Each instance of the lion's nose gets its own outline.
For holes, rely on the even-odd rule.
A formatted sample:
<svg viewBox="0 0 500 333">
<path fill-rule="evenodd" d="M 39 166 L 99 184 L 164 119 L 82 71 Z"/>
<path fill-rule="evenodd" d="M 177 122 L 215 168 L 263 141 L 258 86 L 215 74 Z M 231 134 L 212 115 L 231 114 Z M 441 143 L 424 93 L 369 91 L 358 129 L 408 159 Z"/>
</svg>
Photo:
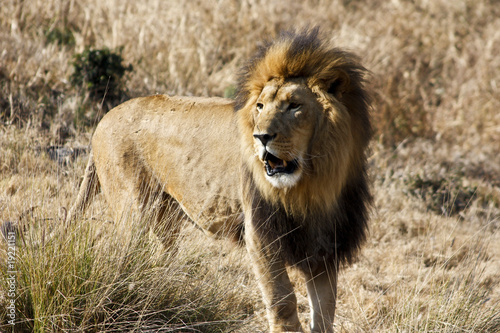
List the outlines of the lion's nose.
<svg viewBox="0 0 500 333">
<path fill-rule="evenodd" d="M 272 135 L 266 134 L 255 134 L 252 136 L 256 139 L 260 140 L 263 145 L 266 146 L 267 143 L 276 137 L 276 134 Z"/>
</svg>

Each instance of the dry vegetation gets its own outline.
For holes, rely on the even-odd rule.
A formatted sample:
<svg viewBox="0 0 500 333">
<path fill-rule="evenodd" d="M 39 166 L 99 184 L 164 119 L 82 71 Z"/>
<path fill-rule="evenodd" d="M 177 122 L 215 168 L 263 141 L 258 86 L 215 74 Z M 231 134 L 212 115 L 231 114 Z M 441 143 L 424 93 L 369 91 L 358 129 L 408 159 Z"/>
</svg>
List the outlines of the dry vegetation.
<svg viewBox="0 0 500 333">
<path fill-rule="evenodd" d="M 372 217 L 370 238 L 357 262 L 341 274 L 336 332 L 500 332 L 500 5 L 495 0 L 424 1 L 311 0 L 291 2 L 274 0 L 143 1 L 89 0 L 80 1 L 30 0 L 2 0 L 0 12 L 0 222 L 15 221 L 23 232 L 17 240 L 17 331 L 151 331 L 252 332 L 265 330 L 264 314 L 252 276 L 247 272 L 245 253 L 224 243 L 207 240 L 197 229 L 185 228 L 178 253 L 164 253 L 154 238 L 138 224 L 125 233 L 107 220 L 106 205 L 101 199 L 93 205 L 87 219 L 67 227 L 60 223 L 61 207 L 69 207 L 77 192 L 87 156 L 54 161 L 54 144 L 74 148 L 87 147 L 95 123 L 105 110 L 120 100 L 93 100 L 88 93 L 70 85 L 73 56 L 87 48 L 122 48 L 124 63 L 133 65 L 133 71 L 127 73 L 122 99 L 156 93 L 214 96 L 232 95 L 239 67 L 263 38 L 274 36 L 282 29 L 318 24 L 340 46 L 358 53 L 373 74 L 370 80 L 375 94 L 374 123 L 377 130 L 370 161 L 376 199 Z M 7 323 L 6 245 L 2 240 L 0 251 L 0 331 L 12 330 Z M 302 319 L 307 322 L 305 293 L 298 295 Z"/>
</svg>

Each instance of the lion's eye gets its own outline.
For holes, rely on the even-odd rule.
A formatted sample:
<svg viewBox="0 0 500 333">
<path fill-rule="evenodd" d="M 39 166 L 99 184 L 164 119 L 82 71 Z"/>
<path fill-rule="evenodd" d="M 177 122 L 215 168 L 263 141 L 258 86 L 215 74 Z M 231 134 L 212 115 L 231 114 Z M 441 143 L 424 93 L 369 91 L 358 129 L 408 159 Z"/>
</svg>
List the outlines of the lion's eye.
<svg viewBox="0 0 500 333">
<path fill-rule="evenodd" d="M 262 112 L 263 108 L 264 107 L 262 103 L 257 103 L 256 106 L 257 110 L 259 113 Z"/>
<path fill-rule="evenodd" d="M 301 107 L 301 105 L 297 103 L 290 103 L 288 107 L 288 110 L 293 112 L 298 111 Z"/>
</svg>

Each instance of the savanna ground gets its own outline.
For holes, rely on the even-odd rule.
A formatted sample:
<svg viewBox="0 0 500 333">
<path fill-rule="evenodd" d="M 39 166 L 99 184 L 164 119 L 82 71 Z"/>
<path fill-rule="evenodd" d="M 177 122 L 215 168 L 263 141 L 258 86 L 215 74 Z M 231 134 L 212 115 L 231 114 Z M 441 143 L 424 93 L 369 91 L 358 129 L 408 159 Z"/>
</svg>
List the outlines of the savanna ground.
<svg viewBox="0 0 500 333">
<path fill-rule="evenodd" d="M 238 69 L 264 38 L 275 36 L 280 30 L 317 24 L 339 46 L 356 52 L 372 73 L 369 85 L 375 95 L 373 115 L 376 132 L 370 152 L 370 170 L 375 198 L 369 239 L 356 263 L 340 274 L 336 332 L 500 332 L 500 2 L 493 0 L 351 1 L 211 0 L 195 1 L 69 0 L 2 0 L 0 7 L 0 216 L 6 234 L 10 222 L 17 225 L 15 302 L 15 327 L 10 326 L 7 241 L 0 244 L 0 331 L 116 331 L 253 332 L 266 330 L 263 306 L 243 250 L 211 240 L 192 227 L 185 227 L 177 253 L 163 252 L 157 241 L 137 222 L 125 233 L 109 221 L 106 203 L 99 197 L 83 219 L 68 226 L 61 223 L 65 211 L 75 198 L 87 158 L 86 149 L 96 122 L 111 106 L 131 97 L 158 93 L 209 96 L 233 96 Z M 114 89 L 100 95 L 73 81 L 75 55 L 88 49 L 120 51 L 124 66 L 133 65 Z M 303 281 L 297 281 L 300 317 L 307 324 L 307 306 Z"/>
</svg>

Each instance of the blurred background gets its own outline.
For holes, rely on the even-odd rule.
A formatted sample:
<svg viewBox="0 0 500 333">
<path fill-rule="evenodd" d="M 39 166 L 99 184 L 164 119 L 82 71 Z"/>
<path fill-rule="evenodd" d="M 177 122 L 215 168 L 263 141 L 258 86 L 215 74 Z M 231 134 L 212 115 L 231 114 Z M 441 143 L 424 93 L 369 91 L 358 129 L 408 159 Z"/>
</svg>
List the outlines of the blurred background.
<svg viewBox="0 0 500 333">
<path fill-rule="evenodd" d="M 239 69 L 265 39 L 274 38 L 280 31 L 320 25 L 322 35 L 332 40 L 337 46 L 356 53 L 370 73 L 368 84 L 374 95 L 372 115 L 376 132 L 370 150 L 370 169 L 375 196 L 370 239 L 357 263 L 345 270 L 340 281 L 336 329 L 340 332 L 491 332 L 500 331 L 500 95 L 500 3 L 496 0 L 329 0 L 278 1 L 242 0 L 165 1 L 157 0 L 2 0 L 0 7 L 0 219 L 30 227 L 18 262 L 25 267 L 19 278 L 19 330 L 32 331 L 146 329 L 253 332 L 265 330 L 262 306 L 244 264 L 244 254 L 235 249 L 224 249 L 225 256 L 217 255 L 220 245 L 196 246 L 199 234 L 192 230 L 186 232 L 186 255 L 152 260 L 138 249 L 155 252 L 155 245 L 138 240 L 132 254 L 119 252 L 120 243 L 104 245 L 98 236 L 109 231 L 86 225 L 83 240 L 73 225 L 74 241 L 51 240 L 50 246 L 40 247 L 48 233 L 59 228 L 60 207 L 69 207 L 77 192 L 94 126 L 109 109 L 130 98 L 153 94 L 234 97 Z M 109 245 L 118 257 L 140 255 L 127 267 L 103 260 L 102 256 L 111 251 Z M 157 267 L 183 272 L 187 266 L 196 272 L 165 282 Z M 101 202 L 93 206 L 94 225 L 106 225 L 106 205 Z M 146 292 L 166 283 L 176 287 L 154 298 Z M 299 293 L 299 309 L 303 322 L 308 323 L 305 295 Z M 90 268 L 105 264 L 119 275 L 101 275 Z M 204 317 L 197 310 L 220 298 L 225 307 L 209 307 Z M 181 309 L 180 304 L 192 304 L 184 317 L 164 309 Z M 5 320 L 4 299 L 0 293 L 0 319 Z M 60 259 L 61 243 L 73 255 Z M 220 287 L 212 280 L 218 276 L 229 284 Z M 0 252 L 1 265 L 5 265 L 3 246 Z M 60 258 L 54 265 L 42 264 Z M 69 270 L 68 261 L 78 265 Z"/>
</svg>

